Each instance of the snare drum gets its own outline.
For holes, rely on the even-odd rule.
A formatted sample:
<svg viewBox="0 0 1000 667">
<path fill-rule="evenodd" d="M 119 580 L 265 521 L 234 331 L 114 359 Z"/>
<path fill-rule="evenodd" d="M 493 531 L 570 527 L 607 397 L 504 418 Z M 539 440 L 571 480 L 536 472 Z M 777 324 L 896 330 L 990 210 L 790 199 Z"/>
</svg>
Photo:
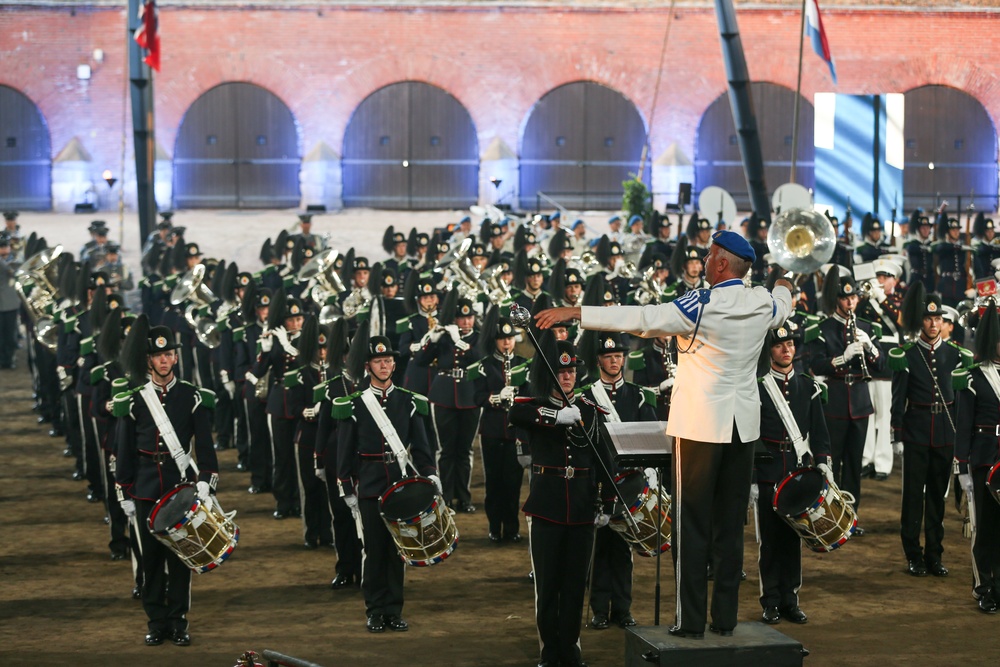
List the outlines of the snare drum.
<svg viewBox="0 0 1000 667">
<path fill-rule="evenodd" d="M 989 492 L 998 503 L 1000 503 L 1000 462 L 996 462 L 990 469 L 987 475 L 986 482 L 986 487 Z"/>
<path fill-rule="evenodd" d="M 234 523 L 235 511 L 226 516 L 222 511 L 214 497 L 211 510 L 207 510 L 204 503 L 198 498 L 196 487 L 189 483 L 182 483 L 167 493 L 158 501 L 150 513 L 148 520 L 149 529 L 156 539 L 173 551 L 185 565 L 199 574 L 215 569 L 231 555 L 239 540 L 239 527 Z"/>
<path fill-rule="evenodd" d="M 400 556 L 404 563 L 415 566 L 428 566 L 441 562 L 449 556 L 457 546 L 459 534 L 453 518 L 454 512 L 447 507 L 432 481 L 422 477 L 406 477 L 390 487 L 380 498 L 380 513 L 396 545 Z"/>
<path fill-rule="evenodd" d="M 609 526 L 635 547 L 640 555 L 650 557 L 655 556 L 670 549 L 671 541 L 671 525 L 669 517 L 671 497 L 661 488 L 651 489 L 643 472 L 635 470 L 630 470 L 617 475 L 614 480 L 617 488 L 619 497 L 631 519 L 623 512 L 617 513 L 610 519 Z"/>
<path fill-rule="evenodd" d="M 792 471 L 776 485 L 773 497 L 773 508 L 799 535 L 805 544 L 814 552 L 829 552 L 844 544 L 854 532 L 857 524 L 857 517 L 852 506 L 853 500 L 850 494 L 844 493 L 835 485 L 830 484 L 823 472 L 813 467 L 804 467 Z"/>
</svg>

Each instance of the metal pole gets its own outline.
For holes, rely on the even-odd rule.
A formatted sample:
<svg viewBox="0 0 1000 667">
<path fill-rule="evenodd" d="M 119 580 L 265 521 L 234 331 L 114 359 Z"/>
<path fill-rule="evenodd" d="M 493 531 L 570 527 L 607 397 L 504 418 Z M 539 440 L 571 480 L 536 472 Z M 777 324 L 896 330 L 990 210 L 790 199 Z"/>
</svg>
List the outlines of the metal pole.
<svg viewBox="0 0 1000 667">
<path fill-rule="evenodd" d="M 804 34 L 806 11 L 806 0 L 803 0 L 802 5 L 799 38 L 798 70 L 797 77 L 797 84 L 793 117 L 792 144 L 791 166 L 790 173 L 790 182 L 796 182 L 796 176 L 797 156 L 799 133 L 799 121 L 803 56 Z"/>
</svg>

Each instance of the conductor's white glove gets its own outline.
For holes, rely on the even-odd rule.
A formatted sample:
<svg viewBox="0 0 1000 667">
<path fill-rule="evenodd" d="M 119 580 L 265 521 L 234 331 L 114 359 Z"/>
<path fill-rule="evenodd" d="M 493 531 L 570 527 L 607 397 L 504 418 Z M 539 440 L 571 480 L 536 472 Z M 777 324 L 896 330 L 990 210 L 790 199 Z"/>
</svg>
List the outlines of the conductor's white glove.
<svg viewBox="0 0 1000 667">
<path fill-rule="evenodd" d="M 886 295 L 884 289 L 880 284 L 876 282 L 871 282 L 871 295 L 878 303 L 882 303 L 886 299 Z"/>
<path fill-rule="evenodd" d="M 750 488 L 749 503 L 751 506 L 755 506 L 758 502 L 759 498 L 759 487 L 757 483 L 753 483 Z"/>
<path fill-rule="evenodd" d="M 350 508 L 352 512 L 356 512 L 358 508 L 358 499 L 356 495 L 352 494 L 344 496 L 344 501 L 346 505 Z"/>
<path fill-rule="evenodd" d="M 578 422 L 583 418 L 578 407 L 574 405 L 570 405 L 559 410 L 556 415 L 556 425 L 570 425 Z"/>
<path fill-rule="evenodd" d="M 662 381 L 659 385 L 659 390 L 661 394 L 665 392 L 669 389 L 673 387 L 675 379 L 674 377 L 669 377 Z"/>
<path fill-rule="evenodd" d="M 647 481 L 648 486 L 652 489 L 655 489 L 659 487 L 659 483 L 657 471 L 654 469 L 649 467 L 644 469 L 644 473 Z"/>
<path fill-rule="evenodd" d="M 832 469 L 828 463 L 820 463 L 817 467 L 825 476 L 827 480 L 831 485 L 835 484 L 834 475 Z"/>
<path fill-rule="evenodd" d="M 249 371 L 247 371 L 245 375 L 245 380 L 254 387 L 259 382 L 259 378 L 258 378 Z"/>
<path fill-rule="evenodd" d="M 966 473 L 958 476 L 959 485 L 968 498 L 973 498 L 973 482 L 970 474 Z"/>
<path fill-rule="evenodd" d="M 849 344 L 844 351 L 843 357 L 845 361 L 849 361 L 864 354 L 864 345 L 859 341 Z"/>
<path fill-rule="evenodd" d="M 328 481 L 327 480 L 327 474 L 325 468 L 319 467 L 321 468 L 315 468 L 315 473 L 316 477 L 324 482 Z"/>
<path fill-rule="evenodd" d="M 211 495 L 209 483 L 205 481 L 199 481 L 196 485 L 198 498 L 203 502 L 207 510 L 210 510 L 212 506 L 213 500 Z"/>
<path fill-rule="evenodd" d="M 126 517 L 130 519 L 134 517 L 136 513 L 136 507 L 134 501 L 130 499 L 120 501 L 120 505 Z"/>
<path fill-rule="evenodd" d="M 600 528 L 604 527 L 608 525 L 610 520 L 610 516 L 608 514 L 600 513 L 595 517 L 594 523 L 595 527 Z"/>
<path fill-rule="evenodd" d="M 438 475 L 429 475 L 428 477 L 434 484 L 438 494 L 443 496 L 443 488 L 442 483 Z"/>
<path fill-rule="evenodd" d="M 273 338 L 269 335 L 261 335 L 259 341 L 261 346 L 261 350 L 263 353 L 267 353 L 271 351 L 273 343 Z"/>
</svg>

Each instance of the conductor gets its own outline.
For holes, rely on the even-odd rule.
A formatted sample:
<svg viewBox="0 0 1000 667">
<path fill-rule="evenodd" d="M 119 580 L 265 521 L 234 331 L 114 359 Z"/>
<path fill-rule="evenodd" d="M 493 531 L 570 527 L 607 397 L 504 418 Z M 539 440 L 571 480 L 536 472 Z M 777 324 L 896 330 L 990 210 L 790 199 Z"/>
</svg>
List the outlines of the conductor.
<svg viewBox="0 0 1000 667">
<path fill-rule="evenodd" d="M 760 433 L 760 411 L 755 367 L 768 330 L 782 325 L 791 312 L 791 282 L 779 278 L 772 293 L 762 287 L 746 288 L 742 280 L 757 256 L 747 240 L 732 231 L 716 231 L 704 267 L 710 288 L 692 291 L 667 304 L 642 306 L 554 308 L 536 315 L 537 326 L 543 330 L 562 320 L 579 319 L 583 328 L 610 331 L 624 331 L 644 337 L 677 335 L 679 356 L 667 433 L 675 438 L 672 475 L 674 493 L 672 513 L 677 600 L 675 625 L 669 629 L 673 636 L 703 639 L 707 616 L 707 555 L 712 552 L 714 575 L 710 630 L 728 637 L 737 624 L 738 594 L 743 562 L 743 526 L 752 476 L 753 446 Z"/>
</svg>

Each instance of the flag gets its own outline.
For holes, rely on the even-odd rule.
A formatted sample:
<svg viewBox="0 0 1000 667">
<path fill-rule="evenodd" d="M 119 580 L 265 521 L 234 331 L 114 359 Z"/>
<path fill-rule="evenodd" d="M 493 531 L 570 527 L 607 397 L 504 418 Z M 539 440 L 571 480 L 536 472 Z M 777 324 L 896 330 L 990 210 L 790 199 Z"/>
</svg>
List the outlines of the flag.
<svg viewBox="0 0 1000 667">
<path fill-rule="evenodd" d="M 155 0 L 146 0 L 139 10 L 140 27 L 135 31 L 134 39 L 141 48 L 145 49 L 149 52 L 143 61 L 155 71 L 160 72 L 160 40 L 158 32 L 158 14 L 155 4 Z"/>
<path fill-rule="evenodd" d="M 806 0 L 805 4 L 806 10 L 806 18 L 805 27 L 806 35 L 810 38 L 814 51 L 828 64 L 833 82 L 837 85 L 837 77 L 834 63 L 818 5 L 818 0 Z"/>
</svg>

